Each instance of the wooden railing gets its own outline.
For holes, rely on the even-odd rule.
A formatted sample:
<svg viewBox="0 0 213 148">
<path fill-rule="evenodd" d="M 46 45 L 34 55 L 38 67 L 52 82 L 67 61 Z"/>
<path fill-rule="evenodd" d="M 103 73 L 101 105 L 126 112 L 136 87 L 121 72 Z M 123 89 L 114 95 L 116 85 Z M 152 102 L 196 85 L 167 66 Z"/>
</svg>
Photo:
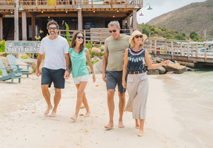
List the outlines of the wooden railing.
<svg viewBox="0 0 213 148">
<path fill-rule="evenodd" d="M 193 42 L 181 41 L 165 40 L 165 41 L 154 39 L 149 39 L 145 42 L 145 46 L 144 47 L 151 53 L 152 53 L 157 56 L 160 55 L 170 55 L 172 60 L 173 59 L 179 57 L 187 57 L 188 61 L 189 60 L 192 58 L 203 58 L 205 62 L 207 59 L 208 58 L 213 59 L 213 48 L 209 48 L 206 46 L 210 43 L 206 42 Z"/>
<path fill-rule="evenodd" d="M 70 33 L 70 38 L 72 38 L 73 34 L 76 32 L 82 32 L 84 34 L 85 38 L 85 44 L 89 42 L 91 43 L 95 43 L 97 45 L 103 45 L 105 41 L 106 38 L 110 36 L 110 34 L 108 28 L 92 28 L 89 30 L 71 30 L 67 31 Z M 121 29 L 121 33 L 124 34 L 130 35 L 131 34 L 131 30 L 129 29 Z M 66 34 L 66 30 L 59 30 L 59 34 L 64 37 L 68 36 Z"/>
<path fill-rule="evenodd" d="M 143 0 L 56 0 L 55 6 L 56 5 L 72 5 L 85 4 L 90 5 L 103 4 L 107 5 L 112 4 L 122 4 L 131 5 L 135 5 L 137 4 L 140 8 L 141 4 L 142 6 Z M 19 4 L 26 5 L 34 5 L 38 6 L 43 5 L 48 5 L 47 1 L 49 0 L 19 0 Z M 14 3 L 13 1 L 9 0 L 0 0 L 0 5 L 13 5 Z"/>
</svg>

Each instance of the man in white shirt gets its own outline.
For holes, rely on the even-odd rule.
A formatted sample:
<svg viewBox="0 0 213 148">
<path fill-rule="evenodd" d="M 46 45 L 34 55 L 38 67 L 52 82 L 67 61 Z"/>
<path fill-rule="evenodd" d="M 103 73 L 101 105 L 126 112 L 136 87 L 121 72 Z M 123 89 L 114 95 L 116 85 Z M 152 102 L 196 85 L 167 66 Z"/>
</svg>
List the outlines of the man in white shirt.
<svg viewBox="0 0 213 148">
<path fill-rule="evenodd" d="M 41 42 L 40 51 L 37 59 L 37 63 L 36 74 L 38 77 L 41 75 L 39 71 L 39 67 L 42 61 L 44 55 L 45 53 L 45 60 L 44 65 L 42 69 L 42 73 L 41 84 L 42 92 L 47 104 L 47 110 L 43 113 L 46 117 L 52 109 L 52 111 L 50 115 L 50 117 L 56 117 L 57 108 L 61 98 L 61 89 L 63 89 L 65 85 L 65 79 L 69 79 L 70 64 L 70 60 L 68 52 L 69 46 L 67 40 L 59 35 L 58 36 L 58 32 L 59 26 L 57 22 L 53 20 L 52 20 L 47 23 L 47 27 L 49 35 L 47 37 L 43 38 Z M 53 81 L 55 89 L 54 104 L 54 108 L 52 105 L 50 99 L 50 93 L 48 89 L 51 85 Z M 65 64 L 65 57 L 66 59 L 66 67 Z"/>
</svg>

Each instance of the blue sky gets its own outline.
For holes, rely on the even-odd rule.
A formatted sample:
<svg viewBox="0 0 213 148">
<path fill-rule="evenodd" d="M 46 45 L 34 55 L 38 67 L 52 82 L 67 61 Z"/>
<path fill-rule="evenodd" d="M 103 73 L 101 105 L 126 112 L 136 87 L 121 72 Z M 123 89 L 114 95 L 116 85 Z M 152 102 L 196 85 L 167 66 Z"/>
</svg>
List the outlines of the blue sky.
<svg viewBox="0 0 213 148">
<path fill-rule="evenodd" d="M 182 7 L 191 3 L 199 2 L 203 2 L 206 0 L 143 0 L 144 6 L 148 3 L 150 4 L 153 9 L 154 10 L 147 10 L 148 6 L 144 7 L 141 9 L 143 14 L 144 14 L 144 16 L 140 16 L 138 15 L 142 12 L 140 11 L 138 11 L 137 14 L 137 21 L 139 24 L 144 23 L 146 23 L 152 19 L 163 14 L 174 10 Z"/>
</svg>

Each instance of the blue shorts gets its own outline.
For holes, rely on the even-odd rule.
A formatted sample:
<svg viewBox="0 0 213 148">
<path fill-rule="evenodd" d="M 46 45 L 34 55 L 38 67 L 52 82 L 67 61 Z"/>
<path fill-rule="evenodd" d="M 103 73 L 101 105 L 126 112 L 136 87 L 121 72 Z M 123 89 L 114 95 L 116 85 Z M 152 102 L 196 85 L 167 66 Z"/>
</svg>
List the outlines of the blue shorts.
<svg viewBox="0 0 213 148">
<path fill-rule="evenodd" d="M 106 69 L 106 82 L 107 90 L 112 89 L 116 90 L 115 89 L 116 85 L 118 85 L 118 90 L 121 94 L 122 93 L 126 92 L 126 90 L 127 89 L 123 88 L 122 83 L 122 75 L 123 71 L 107 71 Z"/>
<path fill-rule="evenodd" d="M 65 81 L 64 76 L 65 70 L 63 69 L 53 70 L 43 67 L 42 70 L 41 81 L 41 85 L 49 85 L 50 88 L 53 81 L 54 85 L 55 88 L 63 89 L 65 86 Z"/>
</svg>

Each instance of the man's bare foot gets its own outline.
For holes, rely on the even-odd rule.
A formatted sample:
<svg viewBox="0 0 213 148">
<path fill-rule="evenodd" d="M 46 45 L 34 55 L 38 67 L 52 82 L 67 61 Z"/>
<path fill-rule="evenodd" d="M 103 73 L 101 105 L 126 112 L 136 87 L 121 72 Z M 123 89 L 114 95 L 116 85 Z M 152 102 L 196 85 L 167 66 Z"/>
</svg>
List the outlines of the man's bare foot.
<svg viewBox="0 0 213 148">
<path fill-rule="evenodd" d="M 91 112 L 92 111 L 87 111 L 85 115 L 84 114 L 85 119 L 87 117 L 89 117 L 89 116 Z"/>
<path fill-rule="evenodd" d="M 52 111 L 51 115 L 48 116 L 50 117 L 56 117 L 56 112 Z"/>
<path fill-rule="evenodd" d="M 78 116 L 76 115 L 74 115 L 70 118 L 75 121 L 76 121 Z"/>
<path fill-rule="evenodd" d="M 123 126 L 123 121 L 119 121 L 118 126 L 120 128 L 125 128 L 124 124 Z"/>
<path fill-rule="evenodd" d="M 48 116 L 49 113 L 52 108 L 52 106 L 48 106 L 47 110 L 43 113 L 45 114 L 43 115 Z"/>
<path fill-rule="evenodd" d="M 142 137 L 143 135 L 143 130 L 139 130 L 138 135 L 138 137 Z"/>
<path fill-rule="evenodd" d="M 113 128 L 114 124 L 113 126 L 113 123 L 107 123 L 109 124 L 105 126 L 105 129 L 109 130 Z"/>
</svg>

